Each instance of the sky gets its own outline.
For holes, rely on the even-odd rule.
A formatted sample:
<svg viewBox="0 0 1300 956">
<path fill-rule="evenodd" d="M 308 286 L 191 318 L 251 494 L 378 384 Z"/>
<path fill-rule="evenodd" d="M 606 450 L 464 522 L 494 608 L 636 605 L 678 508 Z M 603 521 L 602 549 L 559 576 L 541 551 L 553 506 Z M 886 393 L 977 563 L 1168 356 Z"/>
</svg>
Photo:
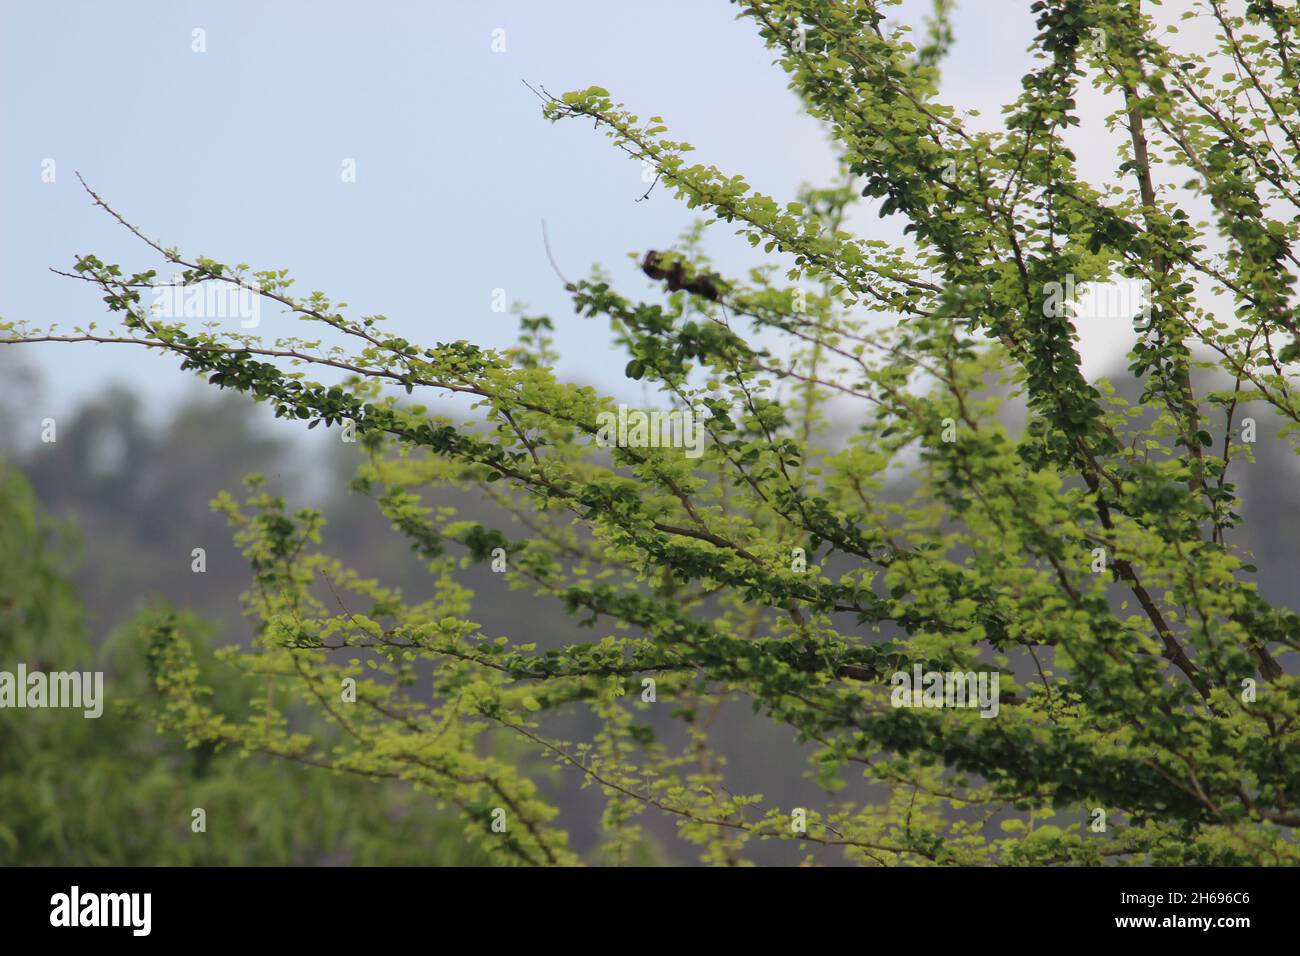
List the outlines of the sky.
<svg viewBox="0 0 1300 956">
<path fill-rule="evenodd" d="M 698 216 L 660 187 L 645 202 L 641 169 L 587 123 L 548 123 L 524 81 L 556 93 L 598 84 L 640 116 L 662 115 L 672 138 L 693 143 L 696 157 L 785 202 L 805 183 L 828 184 L 835 174 L 834 155 L 823 128 L 805 115 L 752 25 L 723 0 L 504 0 L 468 3 L 340 2 L 0 2 L 0 316 L 65 327 L 108 319 L 94 287 L 52 274 L 86 252 L 131 269 L 158 266 L 157 256 L 92 205 L 75 173 L 147 234 L 190 254 L 291 272 L 298 293 L 320 290 L 358 315 L 384 314 L 393 332 L 423 344 L 466 338 L 484 346 L 508 346 L 518 333 L 515 317 L 492 310 L 494 295 L 555 319 L 562 377 L 632 396 L 603 323 L 577 317 L 547 259 L 540 225 L 545 219 L 555 257 L 570 278 L 601 264 L 628 295 L 651 292 L 629 255 L 668 247 Z M 943 98 L 992 119 L 1017 94 L 1034 28 L 1027 1 L 960 0 L 955 23 L 957 45 L 944 67 Z M 131 346 L 21 345 L 47 382 L 44 412 L 61 413 L 117 381 L 135 387 L 159 413 L 199 386 L 170 359 Z M 724 224 L 711 228 L 706 245 L 723 275 L 756 265 L 753 251 Z M 1123 335 L 1093 328 L 1084 334 L 1084 357 L 1095 370 L 1114 353 Z M 1115 145 L 1096 135 L 1079 146 L 1082 160 L 1104 177 Z M 850 223 L 862 236 L 896 238 L 901 224 L 868 213 Z M 270 336 L 289 332 L 290 320 L 264 310 L 258 332 Z M 929 4 L 907 3 L 902 17 L 912 21 Z"/>
</svg>

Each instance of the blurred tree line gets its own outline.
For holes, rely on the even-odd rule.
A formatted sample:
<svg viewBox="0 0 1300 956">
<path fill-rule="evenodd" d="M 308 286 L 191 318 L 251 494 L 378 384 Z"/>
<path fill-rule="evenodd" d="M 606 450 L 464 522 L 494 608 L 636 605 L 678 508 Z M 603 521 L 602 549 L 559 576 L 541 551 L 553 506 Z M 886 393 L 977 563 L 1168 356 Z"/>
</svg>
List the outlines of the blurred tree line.
<svg viewBox="0 0 1300 956">
<path fill-rule="evenodd" d="M 0 715 L 0 865 L 185 865 L 474 864 L 484 859 L 463 838 L 461 824 L 408 787 L 223 752 L 156 734 L 149 714 L 155 698 L 144 644 L 135 638 L 130 621 L 136 610 L 164 598 L 211 616 L 206 622 L 186 612 L 194 652 L 217 691 L 218 705 L 234 708 L 244 694 L 227 671 L 210 667 L 213 638 L 240 633 L 237 597 L 243 565 L 234 557 L 226 530 L 209 512 L 205 500 L 244 468 L 273 467 L 286 449 L 257 433 L 248 407 L 228 402 L 186 404 L 156 433 L 143 419 L 140 398 L 121 389 L 62 423 L 56 443 L 25 445 L 19 435 L 43 416 L 34 414 L 35 377 L 6 361 L 0 381 L 0 669 L 104 670 L 106 703 L 100 719 L 86 719 L 78 709 L 9 710 Z M 212 553 L 207 575 L 191 572 L 190 549 L 200 545 Z M 205 811 L 205 831 L 193 832 L 194 809 Z"/>
</svg>

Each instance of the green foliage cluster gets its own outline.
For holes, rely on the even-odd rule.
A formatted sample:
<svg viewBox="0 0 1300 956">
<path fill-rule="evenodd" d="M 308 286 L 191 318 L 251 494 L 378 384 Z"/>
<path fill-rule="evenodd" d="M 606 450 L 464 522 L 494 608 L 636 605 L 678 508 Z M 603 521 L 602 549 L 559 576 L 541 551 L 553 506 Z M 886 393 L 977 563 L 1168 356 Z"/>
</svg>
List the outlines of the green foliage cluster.
<svg viewBox="0 0 1300 956">
<path fill-rule="evenodd" d="M 188 751 L 178 739 L 158 736 L 151 724 L 159 703 L 147 645 L 133 628 L 115 634 L 97 656 L 91 650 L 81 606 L 66 576 L 76 548 L 69 530 L 44 515 L 29 486 L 15 470 L 0 462 L 0 667 L 11 670 L 17 661 L 43 671 L 106 670 L 103 716 L 88 720 L 79 709 L 0 710 L 0 865 L 160 865 L 461 864 L 486 862 L 486 856 L 466 845 L 460 824 L 400 786 L 379 787 L 358 778 L 304 772 L 301 768 L 267 760 L 250 760 L 207 743 Z M 159 609 L 142 621 L 167 620 L 185 633 L 175 641 L 206 675 L 210 708 L 236 716 L 259 689 L 212 665 L 209 628 L 200 619 Z M 192 831 L 196 807 L 206 811 L 205 831 Z"/>
<path fill-rule="evenodd" d="M 782 203 L 689 156 L 658 116 L 642 122 L 598 86 L 545 100 L 547 118 L 592 122 L 676 196 L 784 263 L 641 302 L 594 278 L 566 284 L 578 314 L 608 322 L 629 376 L 657 389 L 666 405 L 700 414 L 710 440 L 697 461 L 672 448 L 601 447 L 594 439 L 613 400 L 556 378 L 548 318 L 527 318 L 518 348 L 493 351 L 463 340 L 424 346 L 384 332 L 383 316 L 351 317 L 322 293 L 293 296 L 286 274 L 187 258 L 136 233 L 190 282 L 238 282 L 280 305 L 309 331 L 269 342 L 159 319 L 143 303 L 156 274 L 80 257 L 74 275 L 100 288 L 121 332 L 16 330 L 15 338 L 128 342 L 167 350 L 215 384 L 269 403 L 277 416 L 356 429 L 369 455 L 356 480 L 427 563 L 432 587 L 416 601 L 360 576 L 323 550 L 319 515 L 260 492 L 220 500 L 255 575 L 247 609 L 258 625 L 258 646 L 221 657 L 265 692 L 234 714 L 217 706 L 179 618 L 155 618 L 146 629 L 166 727 L 194 746 L 231 746 L 371 777 L 407 780 L 461 811 L 495 860 L 542 865 L 577 861 L 518 745 L 602 789 L 608 860 L 629 859 L 644 842 L 643 813 L 666 814 L 708 863 L 740 863 L 756 839 L 835 849 L 860 863 L 1297 863 L 1300 691 L 1282 663 L 1298 648 L 1298 616 L 1263 599 L 1232 536 L 1241 519 L 1229 463 L 1250 466 L 1239 415 L 1248 402 L 1292 425 L 1300 420 L 1294 373 L 1300 134 L 1295 7 L 1269 2 L 1203 4 L 1218 36 L 1214 50 L 1179 51 L 1134 0 L 1038 0 L 1034 65 L 996 130 L 938 101 L 936 63 L 951 39 L 944 3 L 922 51 L 886 20 L 883 0 L 739 0 L 811 115 L 826 123 L 841 151 L 846 182 Z M 793 809 L 730 788 L 707 738 L 710 715 L 726 700 L 741 700 L 809 745 L 810 772 L 827 790 L 822 805 Z M 1148 283 L 1130 368 L 1145 390 L 1134 408 L 1081 374 L 1073 315 L 1048 306 L 1053 284 L 1115 279 Z M 523 636 L 482 634 L 458 569 L 506 558 L 498 600 L 560 601 L 592 636 L 543 654 Z M 995 720 L 969 709 L 893 707 L 889 675 L 913 669 L 999 672 L 1004 695 Z M 1067 143 L 1083 81 L 1106 96 L 1125 141 L 1112 180 L 1090 186 Z M 475 488 L 517 516 L 510 528 L 464 522 L 436 499 L 442 487 Z M 845 210 L 862 198 L 907 223 L 904 245 L 857 238 L 844 229 Z M 457 423 L 405 398 L 416 391 L 474 396 L 484 420 Z M 588 708 L 603 726 L 590 740 L 558 738 L 549 717 Z M 1232 386 L 1198 392 L 1191 372 L 1210 353 Z M 650 731 L 648 709 L 667 707 L 686 728 L 681 742 Z M 690 276 L 713 273 L 693 236 L 674 251 Z M 898 467 L 911 469 L 917 492 L 902 504 L 881 493 Z M 854 433 L 831 444 L 832 401 L 854 407 Z M 883 786 L 879 801 L 836 796 L 852 775 Z M 1025 428 L 1007 427 L 1004 394 L 1025 402 Z M 341 386 L 308 379 L 311 368 L 343 372 Z M 1180 205 L 1189 196 L 1212 211 L 1198 223 Z M 329 736 L 301 719 L 302 707 L 330 721 Z M 1230 316 L 1204 304 L 1212 292 L 1232 301 Z"/>
</svg>

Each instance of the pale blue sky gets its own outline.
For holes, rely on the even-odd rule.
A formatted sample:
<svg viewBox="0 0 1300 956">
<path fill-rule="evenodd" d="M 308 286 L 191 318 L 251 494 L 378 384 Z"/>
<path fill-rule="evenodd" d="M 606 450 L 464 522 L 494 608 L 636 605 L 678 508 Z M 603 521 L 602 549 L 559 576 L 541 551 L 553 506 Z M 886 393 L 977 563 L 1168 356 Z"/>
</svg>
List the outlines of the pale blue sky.
<svg viewBox="0 0 1300 956">
<path fill-rule="evenodd" d="M 669 245 L 694 216 L 661 189 L 644 203 L 640 169 L 586 123 L 547 124 L 522 79 L 557 92 L 598 83 L 640 116 L 663 115 L 673 138 L 692 142 L 701 158 L 785 201 L 803 181 L 825 182 L 835 167 L 819 126 L 805 118 L 753 27 L 723 0 L 655 0 L 651 2 L 506 0 L 468 3 L 16 2 L 0 3 L 0 210 L 0 315 L 42 323 L 108 321 L 94 289 L 47 272 L 88 251 L 130 267 L 158 264 L 148 251 L 89 204 L 74 170 L 147 233 L 188 252 L 262 268 L 289 268 L 300 293 L 320 289 L 360 314 L 385 313 L 394 332 L 425 343 L 466 337 L 484 345 L 505 345 L 515 338 L 514 318 L 490 311 L 494 287 L 557 320 L 562 374 L 630 396 L 602 323 L 576 318 L 545 257 L 538 222 L 546 218 L 555 254 L 570 277 L 601 261 L 632 295 L 649 291 L 625 254 Z M 1014 0 L 964 0 L 957 19 L 958 48 L 945 73 L 945 92 L 964 106 L 992 107 L 1016 94 L 1032 29 L 1026 3 Z M 22 346 L 50 383 L 51 412 L 86 398 L 108 381 L 129 381 L 162 409 L 194 384 L 170 360 L 124 346 Z M 709 245 L 723 272 L 738 272 L 756 261 L 750 248 L 719 225 Z M 262 334 L 285 331 L 285 322 L 263 311 Z M 357 160 L 357 183 L 340 181 L 345 157 Z M 41 162 L 56 160 L 57 182 L 41 182 Z M 206 53 L 190 51 L 195 27 L 206 30 Z M 506 30 L 506 53 L 490 51 L 495 28 Z M 877 220 L 867 216 L 860 225 L 886 236 Z"/>
</svg>

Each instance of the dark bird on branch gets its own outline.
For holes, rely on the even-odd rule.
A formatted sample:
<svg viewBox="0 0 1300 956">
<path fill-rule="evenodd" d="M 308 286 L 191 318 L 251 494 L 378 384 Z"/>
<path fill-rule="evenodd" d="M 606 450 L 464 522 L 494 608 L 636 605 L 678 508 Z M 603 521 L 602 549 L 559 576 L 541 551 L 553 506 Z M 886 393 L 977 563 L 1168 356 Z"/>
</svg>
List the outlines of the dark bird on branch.
<svg viewBox="0 0 1300 956">
<path fill-rule="evenodd" d="M 665 255 L 650 249 L 643 260 L 642 267 L 643 272 L 652 279 L 666 280 L 669 291 L 684 290 L 712 301 L 719 301 L 721 292 L 718 287 L 719 278 L 712 274 L 688 275 L 684 262 L 678 257 L 673 257 L 671 263 L 666 264 Z"/>
</svg>

